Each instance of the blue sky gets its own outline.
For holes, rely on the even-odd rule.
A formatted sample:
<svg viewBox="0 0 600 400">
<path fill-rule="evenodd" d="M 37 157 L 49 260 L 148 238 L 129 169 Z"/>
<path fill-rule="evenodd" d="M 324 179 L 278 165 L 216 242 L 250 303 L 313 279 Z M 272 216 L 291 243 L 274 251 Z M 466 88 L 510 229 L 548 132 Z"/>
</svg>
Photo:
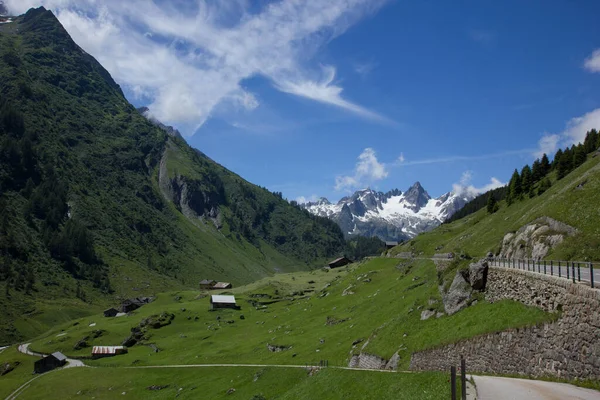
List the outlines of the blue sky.
<svg viewBox="0 0 600 400">
<path fill-rule="evenodd" d="M 384 191 L 394 188 L 405 190 L 418 179 L 433 197 L 451 190 L 482 190 L 507 181 L 515 168 L 531 162 L 540 151 L 554 152 L 557 147 L 579 141 L 590 127 L 600 128 L 600 12 L 600 1 L 448 1 L 286 0 L 271 2 L 238 0 L 216 1 L 177 1 L 7 0 L 8 8 L 16 13 L 41 4 L 54 10 L 76 42 L 103 63 L 135 105 L 148 105 L 157 118 L 180 129 L 190 144 L 253 183 L 281 192 L 289 199 L 325 196 L 334 201 L 354 190 L 367 186 Z"/>
</svg>

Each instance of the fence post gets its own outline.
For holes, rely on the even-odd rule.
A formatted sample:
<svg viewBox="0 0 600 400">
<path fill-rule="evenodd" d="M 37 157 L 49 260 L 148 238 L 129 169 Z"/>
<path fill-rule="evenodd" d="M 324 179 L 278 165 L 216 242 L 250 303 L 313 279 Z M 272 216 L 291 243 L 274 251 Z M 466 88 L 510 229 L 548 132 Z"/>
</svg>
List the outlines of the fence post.
<svg viewBox="0 0 600 400">
<path fill-rule="evenodd" d="M 541 273 L 541 261 L 539 260 L 537 261 L 538 269 L 538 273 Z"/>
<path fill-rule="evenodd" d="M 580 264 L 581 263 L 577 262 L 577 267 L 578 281 L 581 282 L 581 275 Z"/>
<path fill-rule="evenodd" d="M 573 262 L 571 262 L 572 274 L 572 280 L 574 284 L 576 282 L 575 271 L 575 263 Z"/>
<path fill-rule="evenodd" d="M 546 265 L 546 260 L 542 261 L 544 262 L 544 273 L 546 276 L 547 272 Z"/>
<path fill-rule="evenodd" d="M 561 276 L 561 263 L 562 262 L 558 261 L 558 275 L 560 279 Z"/>
<path fill-rule="evenodd" d="M 589 263 L 590 279 L 591 287 L 594 288 L 594 277 L 593 264 L 591 262 Z"/>
<path fill-rule="evenodd" d="M 466 400 L 466 362 L 464 358 L 461 358 L 461 395 L 462 400 Z"/>
<path fill-rule="evenodd" d="M 550 268 L 551 276 L 553 276 L 553 260 L 551 260 L 550 263 Z"/>
<path fill-rule="evenodd" d="M 456 368 L 455 366 L 451 366 L 451 399 L 453 400 L 457 400 L 456 397 Z"/>
<path fill-rule="evenodd" d="M 570 274 L 569 267 L 569 263 L 567 260 L 566 264 L 567 264 L 566 268 L 567 272 L 567 279 L 570 279 L 570 275 L 568 274 Z"/>
</svg>

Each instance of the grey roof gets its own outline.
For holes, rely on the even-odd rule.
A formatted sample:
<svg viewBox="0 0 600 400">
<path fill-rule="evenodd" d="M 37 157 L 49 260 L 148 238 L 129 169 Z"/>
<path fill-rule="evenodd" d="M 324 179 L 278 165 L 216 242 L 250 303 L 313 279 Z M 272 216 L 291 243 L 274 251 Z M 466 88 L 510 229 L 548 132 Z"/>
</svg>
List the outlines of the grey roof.
<svg viewBox="0 0 600 400">
<path fill-rule="evenodd" d="M 215 280 L 205 279 L 201 281 L 200 280 L 200 284 L 214 284 L 216 281 Z"/>
<path fill-rule="evenodd" d="M 60 352 L 55 352 L 51 354 L 51 355 L 60 361 L 66 361 L 67 359 L 67 357 L 63 354 Z"/>
<path fill-rule="evenodd" d="M 391 246 L 395 246 L 399 244 L 397 241 L 386 241 L 386 243 L 385 241 L 386 245 Z"/>
<path fill-rule="evenodd" d="M 219 303 L 232 304 L 236 304 L 236 301 L 234 296 L 230 295 L 211 295 L 211 303 Z"/>
</svg>

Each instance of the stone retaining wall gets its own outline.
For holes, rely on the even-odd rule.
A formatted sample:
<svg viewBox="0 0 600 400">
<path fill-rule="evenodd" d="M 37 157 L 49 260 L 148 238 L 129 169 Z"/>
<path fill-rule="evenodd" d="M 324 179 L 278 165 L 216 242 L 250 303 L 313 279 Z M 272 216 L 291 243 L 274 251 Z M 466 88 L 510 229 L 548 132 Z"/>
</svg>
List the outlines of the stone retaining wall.
<svg viewBox="0 0 600 400">
<path fill-rule="evenodd" d="M 536 326 L 483 335 L 445 346 L 412 354 L 410 367 L 414 370 L 449 370 L 451 365 L 460 365 L 461 354 L 466 358 L 468 371 L 504 374 L 515 374 L 534 377 L 551 376 L 569 379 L 600 379 L 600 290 L 591 288 L 555 277 L 537 274 L 531 272 L 501 268 L 490 268 L 485 296 L 491 302 L 503 299 L 510 299 L 551 312 L 561 312 L 561 316 L 557 321 Z"/>
</svg>

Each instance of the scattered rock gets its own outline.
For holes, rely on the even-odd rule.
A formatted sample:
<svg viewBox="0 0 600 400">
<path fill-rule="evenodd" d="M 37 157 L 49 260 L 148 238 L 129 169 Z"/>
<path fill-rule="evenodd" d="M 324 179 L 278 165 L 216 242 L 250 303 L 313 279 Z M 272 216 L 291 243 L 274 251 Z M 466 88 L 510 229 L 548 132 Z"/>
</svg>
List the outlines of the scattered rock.
<svg viewBox="0 0 600 400">
<path fill-rule="evenodd" d="M 1 364 L 0 371 L 0 376 L 3 376 L 9 373 L 15 369 L 19 364 L 20 366 L 20 362 L 16 361 L 12 362 L 9 362 Z"/>
<path fill-rule="evenodd" d="M 279 352 L 291 349 L 292 347 L 293 346 L 279 345 L 272 345 L 267 343 L 267 347 L 269 351 L 274 352 Z"/>
<path fill-rule="evenodd" d="M 354 346 L 364 341 L 364 339 L 360 338 L 355 340 L 352 342 L 353 347 Z"/>
<path fill-rule="evenodd" d="M 169 387 L 169 385 L 152 385 L 146 388 L 149 390 L 154 391 L 156 391 L 161 390 Z"/>
<path fill-rule="evenodd" d="M 227 394 L 229 395 L 234 393 L 237 390 L 234 388 L 229 388 L 226 393 Z"/>
<path fill-rule="evenodd" d="M 433 310 L 423 310 L 421 313 L 421 320 L 426 320 L 430 318 L 436 314 L 437 313 Z"/>
<path fill-rule="evenodd" d="M 244 320 L 245 318 L 246 317 L 242 314 L 242 316 L 241 314 L 239 318 L 241 319 L 239 320 Z"/>
<path fill-rule="evenodd" d="M 329 316 L 327 316 L 326 321 L 326 325 L 330 326 L 339 324 L 344 322 L 348 320 L 349 319 L 337 319 L 333 317 Z"/>
<path fill-rule="evenodd" d="M 85 336 L 76 343 L 73 348 L 75 350 L 80 350 L 89 346 L 88 342 L 87 342 L 90 338 L 89 336 Z"/>
<path fill-rule="evenodd" d="M 351 290 L 354 286 L 352 285 L 350 285 L 343 291 L 342 296 L 345 296 L 354 294 L 355 293 Z"/>
</svg>

